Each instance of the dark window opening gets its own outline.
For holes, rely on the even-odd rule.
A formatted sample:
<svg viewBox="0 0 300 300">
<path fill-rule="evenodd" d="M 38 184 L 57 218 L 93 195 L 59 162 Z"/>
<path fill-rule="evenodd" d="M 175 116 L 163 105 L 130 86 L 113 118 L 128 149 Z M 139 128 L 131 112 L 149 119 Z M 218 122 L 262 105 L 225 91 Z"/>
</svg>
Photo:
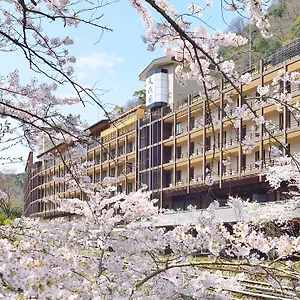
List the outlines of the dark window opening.
<svg viewBox="0 0 300 300">
<path fill-rule="evenodd" d="M 190 175 L 190 180 L 194 179 L 195 176 L 194 171 L 194 167 L 190 167 L 189 171 Z"/>
<path fill-rule="evenodd" d="M 190 155 L 192 155 L 194 153 L 195 149 L 195 144 L 196 143 L 192 142 L 190 144 Z"/>
<path fill-rule="evenodd" d="M 190 129 L 192 130 L 195 126 L 195 117 L 191 117 L 190 120 Z"/>
<path fill-rule="evenodd" d="M 211 149 L 211 137 L 206 137 L 205 140 L 205 147 L 206 151 L 212 150 Z"/>
<path fill-rule="evenodd" d="M 291 82 L 290 81 L 286 81 L 286 91 L 287 93 L 291 93 Z"/>
<path fill-rule="evenodd" d="M 290 128 L 291 126 L 291 118 L 292 114 L 291 111 L 287 111 L 287 118 L 286 122 L 287 124 L 286 123 L 287 128 Z"/>
<path fill-rule="evenodd" d="M 179 171 L 176 171 L 176 181 L 177 183 L 181 182 L 182 178 L 181 177 L 181 170 L 177 170 Z"/>
<path fill-rule="evenodd" d="M 246 170 L 246 155 L 244 155 L 246 154 L 242 155 L 241 160 L 241 170 L 244 170 L 242 171 Z"/>
<path fill-rule="evenodd" d="M 279 129 L 282 130 L 283 130 L 283 122 L 284 124 L 283 119 L 283 113 L 280 113 L 279 116 Z"/>
<path fill-rule="evenodd" d="M 246 125 L 243 125 L 241 129 L 241 138 L 244 139 L 247 133 L 247 129 Z"/>
<path fill-rule="evenodd" d="M 183 147 L 179 146 L 177 147 L 176 148 L 176 158 L 178 159 L 182 158 L 182 148 Z"/>
</svg>

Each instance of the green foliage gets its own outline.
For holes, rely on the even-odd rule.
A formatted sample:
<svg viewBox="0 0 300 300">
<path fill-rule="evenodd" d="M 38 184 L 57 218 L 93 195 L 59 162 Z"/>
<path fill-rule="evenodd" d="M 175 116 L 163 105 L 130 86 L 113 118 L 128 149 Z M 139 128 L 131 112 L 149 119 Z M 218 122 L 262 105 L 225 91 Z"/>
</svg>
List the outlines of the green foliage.
<svg viewBox="0 0 300 300">
<path fill-rule="evenodd" d="M 125 112 L 125 109 L 122 107 L 118 105 L 115 105 L 113 109 L 111 111 L 107 112 L 107 115 L 111 120 L 119 116 Z"/>
<path fill-rule="evenodd" d="M 282 47 L 282 45 L 281 41 L 277 40 L 278 39 L 270 38 L 266 39 L 261 36 L 258 36 L 253 42 L 253 47 L 254 51 L 261 53 L 263 57 L 264 56 L 265 57 L 270 55 L 277 50 Z"/>
<path fill-rule="evenodd" d="M 292 28 L 292 31 L 293 35 L 299 37 L 300 35 L 300 15 L 299 15 L 296 20 Z"/>
<path fill-rule="evenodd" d="M 5 221 L 9 218 L 4 214 L 0 214 L 0 223 L 1 227 L 3 225 L 5 225 Z"/>
<path fill-rule="evenodd" d="M 272 8 L 272 7 L 269 9 L 268 14 L 269 16 L 273 16 L 278 18 L 282 18 L 286 10 L 286 5 L 283 3 L 282 3 L 278 5 L 277 6 Z"/>
<path fill-rule="evenodd" d="M 16 218 L 20 218 L 23 214 L 23 207 L 21 206 L 15 205 L 17 206 L 12 206 L 8 209 L 4 211 L 3 209 L 0 213 L 0 225 L 3 225 L 10 224 L 12 220 L 13 220 Z"/>
<path fill-rule="evenodd" d="M 293 34 L 289 34 L 285 36 L 282 38 L 282 44 L 283 46 L 289 43 L 294 39 L 294 35 Z"/>
<path fill-rule="evenodd" d="M 22 216 L 23 212 L 23 207 L 21 206 L 12 206 L 10 210 L 10 218 L 20 218 Z"/>
<path fill-rule="evenodd" d="M 138 90 L 134 91 L 133 96 L 138 98 L 140 102 L 140 104 L 146 104 L 146 90 L 144 89 L 140 89 L 142 90 Z"/>
<path fill-rule="evenodd" d="M 144 89 L 140 89 L 142 90 L 138 90 L 134 91 L 133 96 L 136 98 L 134 99 L 127 100 L 127 101 L 123 106 L 115 105 L 113 109 L 110 111 L 106 112 L 107 115 L 111 120 L 119 116 L 130 109 L 131 109 L 139 105 L 145 104 L 146 102 L 146 90 Z"/>
</svg>

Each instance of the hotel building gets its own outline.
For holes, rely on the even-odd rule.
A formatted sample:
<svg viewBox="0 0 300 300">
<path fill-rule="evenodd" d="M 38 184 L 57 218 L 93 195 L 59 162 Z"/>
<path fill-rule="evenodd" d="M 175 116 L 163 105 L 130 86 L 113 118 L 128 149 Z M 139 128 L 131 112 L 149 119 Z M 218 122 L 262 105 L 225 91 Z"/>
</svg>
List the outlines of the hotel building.
<svg viewBox="0 0 300 300">
<path fill-rule="evenodd" d="M 248 198 L 252 201 L 263 202 L 282 200 L 282 193 L 271 189 L 264 179 L 263 172 L 266 164 L 273 162 L 269 149 L 271 145 L 279 146 L 278 140 L 288 146 L 281 148 L 284 155 L 300 151 L 300 122 L 285 108 L 279 113 L 274 105 L 260 105 L 262 100 L 256 92 L 257 86 L 270 84 L 281 69 L 291 72 L 300 70 L 300 39 L 275 52 L 271 57 L 260 61 L 249 69 L 253 79 L 251 83 L 239 86 L 242 96 L 227 82 L 220 77 L 218 86 L 210 91 L 210 100 L 199 94 L 200 86 L 194 81 L 189 81 L 185 87 L 180 86 L 175 79 L 175 68 L 179 63 L 173 59 L 164 57 L 153 60 L 140 75 L 140 79 L 146 83 L 146 105 L 137 107 L 128 111 L 111 121 L 102 120 L 89 128 L 93 141 L 87 145 L 87 160 L 95 163 L 87 172 L 93 181 L 101 183 L 105 177 L 116 177 L 118 191 L 128 193 L 137 190 L 144 183 L 153 193 L 153 198 L 159 198 L 159 207 L 185 210 L 190 204 L 204 209 L 216 198 L 223 206 L 229 195 Z M 53 175 L 60 176 L 65 175 L 66 169 L 62 157 L 56 155 L 58 148 L 64 157 L 68 159 L 68 145 L 62 144 L 45 150 L 36 157 L 30 152 L 26 166 L 28 178 L 25 192 L 24 207 L 26 216 L 39 216 L 50 217 L 59 216 L 54 204 L 42 202 L 43 198 L 54 194 L 60 197 L 85 197 L 80 191 L 68 192 L 64 184 L 53 181 Z M 243 120 L 233 114 L 234 109 L 241 106 L 246 102 L 257 115 L 273 122 L 273 130 L 265 130 L 263 125 L 257 127 L 252 121 Z M 293 103 L 300 101 L 300 86 L 287 82 L 282 84 L 281 88 L 292 95 Z M 245 138 L 253 143 L 253 151 L 247 155 L 245 151 Z M 50 152 L 54 154 L 54 160 L 44 161 L 42 156 Z M 207 174 L 211 174 L 212 185 L 206 185 Z M 229 104 L 228 97 L 232 99 Z"/>
</svg>

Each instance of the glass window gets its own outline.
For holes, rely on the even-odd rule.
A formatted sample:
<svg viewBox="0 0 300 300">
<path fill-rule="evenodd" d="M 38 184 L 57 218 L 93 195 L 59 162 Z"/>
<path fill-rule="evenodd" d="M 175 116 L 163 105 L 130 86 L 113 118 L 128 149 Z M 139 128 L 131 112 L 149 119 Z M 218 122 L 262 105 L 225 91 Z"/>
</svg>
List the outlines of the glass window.
<svg viewBox="0 0 300 300">
<path fill-rule="evenodd" d="M 182 123 L 180 122 L 176 124 L 176 135 L 182 134 L 183 130 L 182 129 Z"/>
</svg>

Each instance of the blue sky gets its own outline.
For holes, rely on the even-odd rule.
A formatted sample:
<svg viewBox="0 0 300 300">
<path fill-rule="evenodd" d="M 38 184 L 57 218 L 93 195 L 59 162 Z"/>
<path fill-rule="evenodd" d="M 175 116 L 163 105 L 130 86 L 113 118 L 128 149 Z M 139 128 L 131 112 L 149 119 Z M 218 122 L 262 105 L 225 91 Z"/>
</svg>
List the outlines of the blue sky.
<svg viewBox="0 0 300 300">
<path fill-rule="evenodd" d="M 79 26 L 76 30 L 64 29 L 60 32 L 64 36 L 70 35 L 75 40 L 75 44 L 70 48 L 70 52 L 77 58 L 77 62 L 75 66 L 75 70 L 79 81 L 82 85 L 91 87 L 96 83 L 97 88 L 107 90 L 107 91 L 100 99 L 107 109 L 111 109 L 115 105 L 123 105 L 128 99 L 132 99 L 133 91 L 144 88 L 144 83 L 139 81 L 138 76 L 143 70 L 154 58 L 163 56 L 163 50 L 159 48 L 153 52 L 147 51 L 146 46 L 141 40 L 144 30 L 140 17 L 130 5 L 128 0 L 121 0 L 103 8 L 104 15 L 102 21 L 102 25 L 110 27 L 114 32 L 105 32 L 99 42 L 97 42 L 101 33 L 98 30 L 84 26 Z M 31 77 L 27 65 L 20 53 L 10 54 L 1 53 L 2 70 L 5 74 L 18 68 L 24 82 Z M 95 105 L 87 105 L 85 108 L 80 105 L 62 108 L 64 112 L 81 114 L 83 118 L 87 120 L 89 124 L 93 124 L 103 117 L 103 112 Z M 226 27 L 222 19 L 219 6 L 219 0 L 214 0 L 214 8 L 206 11 L 204 18 L 217 29 L 225 29 Z M 15 149 L 10 150 L 10 154 L 20 156 L 21 153 L 26 161 L 29 150 L 22 147 L 18 147 Z M 172 3 L 180 11 L 184 11 L 190 1 L 178 0 L 173 0 Z M 72 95 L 73 91 L 67 87 L 59 89 L 62 95 Z M 18 171 L 23 171 L 24 164 L 10 166 Z M 205 6 L 205 0 L 193 1 L 200 6 Z M 53 30 L 61 30 L 61 28 L 51 27 L 53 37 Z M 228 17 L 229 22 L 232 17 L 232 15 Z"/>
</svg>

